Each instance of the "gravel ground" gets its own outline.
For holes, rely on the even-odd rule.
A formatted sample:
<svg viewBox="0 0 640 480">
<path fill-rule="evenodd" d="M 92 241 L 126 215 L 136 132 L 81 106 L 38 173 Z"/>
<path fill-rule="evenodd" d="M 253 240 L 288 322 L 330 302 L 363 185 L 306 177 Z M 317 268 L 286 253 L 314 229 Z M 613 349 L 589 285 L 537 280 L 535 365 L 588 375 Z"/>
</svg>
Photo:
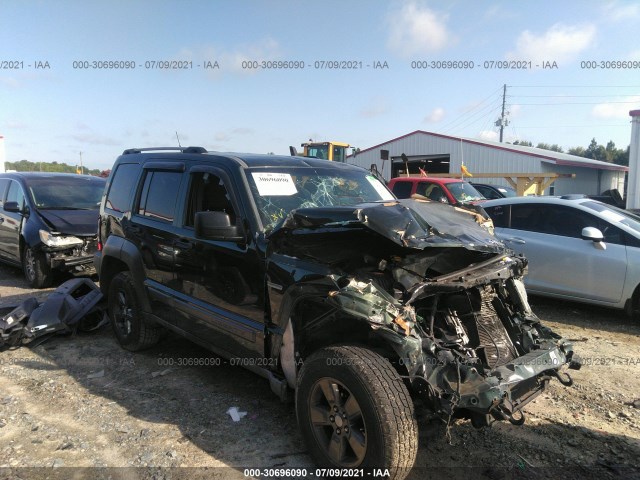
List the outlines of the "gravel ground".
<svg viewBox="0 0 640 480">
<path fill-rule="evenodd" d="M 19 478 L 121 478 L 125 479 L 222 478 L 245 478 L 245 468 L 307 468 L 310 473 L 315 469 L 298 433 L 292 404 L 280 402 L 269 390 L 268 382 L 243 369 L 231 366 L 198 346 L 171 335 L 151 350 L 133 354 L 119 348 L 109 328 L 93 333 L 54 338 L 38 346 L 0 352 L 0 480 Z M 554 381 L 548 390 L 525 408 L 527 423 L 519 427 L 501 422 L 477 431 L 466 421 L 452 426 L 448 442 L 443 426 L 421 425 L 420 448 L 416 466 L 408 478 L 531 478 L 640 478 L 640 324 L 630 322 L 621 312 L 532 297 L 533 310 L 552 328 L 573 341 L 586 366 L 572 374 L 576 384 L 567 388 Z M 0 309 L 35 294 L 42 301 L 49 291 L 35 292 L 27 288 L 19 270 L 0 266 Z M 227 412 L 232 406 L 247 414 L 235 423 Z"/>
</svg>

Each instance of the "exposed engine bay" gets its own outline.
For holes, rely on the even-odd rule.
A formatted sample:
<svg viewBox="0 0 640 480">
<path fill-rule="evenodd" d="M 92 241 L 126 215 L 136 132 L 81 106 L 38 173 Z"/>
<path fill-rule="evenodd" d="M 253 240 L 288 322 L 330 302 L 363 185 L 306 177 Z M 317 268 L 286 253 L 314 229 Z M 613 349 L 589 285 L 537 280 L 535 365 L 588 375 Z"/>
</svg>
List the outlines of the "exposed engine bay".
<svg viewBox="0 0 640 480">
<path fill-rule="evenodd" d="M 408 200 L 349 211 L 343 208 L 293 212 L 283 224 L 286 232 L 277 236 L 274 243 L 279 253 L 302 260 L 294 262 L 298 268 L 309 262 L 322 262 L 327 268 L 327 279 L 333 284 L 323 304 L 305 308 L 307 318 L 295 334 L 302 341 L 330 325 L 334 331 L 347 331 L 345 325 L 355 319 L 368 323 L 367 344 L 381 341 L 392 348 L 396 355 L 393 361 L 407 383 L 419 396 L 427 409 L 446 421 L 456 418 L 468 418 L 479 428 L 495 420 L 508 420 L 517 425 L 525 422 L 521 408 L 541 393 L 553 377 L 565 385 L 573 383 L 569 375 L 560 372 L 561 367 L 580 368 L 580 361 L 574 354 L 572 345 L 543 325 L 530 308 L 522 280 L 527 268 L 527 259 L 515 256 L 493 237 L 491 224 L 480 209 L 470 212 L 432 203 Z M 308 275 L 310 284 L 321 282 L 318 276 Z"/>
</svg>

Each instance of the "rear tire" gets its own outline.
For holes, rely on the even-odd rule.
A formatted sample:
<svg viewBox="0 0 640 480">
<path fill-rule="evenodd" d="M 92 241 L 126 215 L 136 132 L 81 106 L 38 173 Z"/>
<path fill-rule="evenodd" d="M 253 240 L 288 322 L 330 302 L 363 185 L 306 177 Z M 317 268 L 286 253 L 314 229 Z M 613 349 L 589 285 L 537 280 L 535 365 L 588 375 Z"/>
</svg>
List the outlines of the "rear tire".
<svg viewBox="0 0 640 480">
<path fill-rule="evenodd" d="M 41 289 L 50 287 L 52 285 L 53 277 L 53 273 L 50 266 L 47 263 L 45 255 L 43 252 L 34 250 L 31 247 L 25 246 L 22 261 L 23 271 L 26 279 L 33 288 Z"/>
<path fill-rule="evenodd" d="M 391 479 L 403 479 L 415 463 L 418 444 L 418 428 L 412 400 L 403 381 L 388 360 L 365 348 L 349 346 L 335 346 L 319 350 L 306 359 L 299 374 L 296 393 L 296 411 L 299 426 L 311 454 L 320 468 L 362 468 L 369 472 L 374 469 L 388 470 Z"/>
<path fill-rule="evenodd" d="M 150 324 L 145 321 L 141 303 L 129 272 L 125 271 L 119 273 L 113 278 L 109 287 L 108 298 L 108 311 L 110 320 L 115 336 L 122 347 L 131 351 L 141 350 L 155 345 L 160 339 L 164 329 L 159 326 Z"/>
</svg>

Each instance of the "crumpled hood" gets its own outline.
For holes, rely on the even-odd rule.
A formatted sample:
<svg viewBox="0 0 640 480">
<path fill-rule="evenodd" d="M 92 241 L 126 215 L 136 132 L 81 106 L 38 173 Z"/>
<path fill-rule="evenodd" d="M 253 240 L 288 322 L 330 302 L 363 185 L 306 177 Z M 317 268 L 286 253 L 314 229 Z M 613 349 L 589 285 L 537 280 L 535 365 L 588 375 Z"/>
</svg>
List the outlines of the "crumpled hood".
<svg viewBox="0 0 640 480">
<path fill-rule="evenodd" d="M 99 214 L 99 210 L 38 210 L 39 215 L 58 232 L 63 234 L 84 236 L 97 234 L 97 229 Z"/>
<path fill-rule="evenodd" d="M 467 249 L 496 253 L 507 252 L 506 247 L 493 236 L 490 222 L 477 213 L 436 202 L 406 199 L 381 203 L 372 203 L 353 206 L 343 206 L 312 208 L 302 208 L 292 211 L 274 230 L 270 236 L 278 235 L 280 231 L 303 229 L 367 228 L 401 246 L 420 250 L 430 247 L 463 247 Z"/>
</svg>

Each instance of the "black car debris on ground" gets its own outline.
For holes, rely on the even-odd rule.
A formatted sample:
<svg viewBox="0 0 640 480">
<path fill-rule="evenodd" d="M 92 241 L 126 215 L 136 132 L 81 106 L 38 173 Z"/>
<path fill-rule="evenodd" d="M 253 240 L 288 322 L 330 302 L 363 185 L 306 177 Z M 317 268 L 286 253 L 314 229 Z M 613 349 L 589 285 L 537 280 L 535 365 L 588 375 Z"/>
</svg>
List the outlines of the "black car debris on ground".
<svg viewBox="0 0 640 480">
<path fill-rule="evenodd" d="M 0 173 L 0 260 L 23 268 L 26 280 L 36 289 L 52 286 L 54 273 L 58 271 L 89 274 L 93 271 L 93 257 L 96 247 L 96 234 L 98 218 L 98 209 L 105 183 L 105 179 L 84 175 L 32 172 Z"/>
<path fill-rule="evenodd" d="M 527 260 L 512 255 L 493 235 L 491 222 L 481 209 L 463 209 L 428 201 L 396 200 L 383 183 L 362 168 L 315 159 L 266 155 L 211 153 L 200 147 L 126 150 L 115 163 L 102 201 L 96 264 L 114 333 L 124 349 L 139 350 L 157 343 L 166 327 L 269 379 L 272 390 L 285 399 L 294 390 L 298 423 L 313 459 L 323 468 L 388 469 L 390 478 L 403 478 L 415 462 L 418 442 L 416 410 L 448 424 L 465 417 L 481 428 L 498 419 L 524 424 L 523 406 L 540 394 L 554 377 L 569 386 L 571 378 L 560 370 L 581 366 L 571 344 L 544 326 L 530 309 L 522 282 Z"/>
</svg>

